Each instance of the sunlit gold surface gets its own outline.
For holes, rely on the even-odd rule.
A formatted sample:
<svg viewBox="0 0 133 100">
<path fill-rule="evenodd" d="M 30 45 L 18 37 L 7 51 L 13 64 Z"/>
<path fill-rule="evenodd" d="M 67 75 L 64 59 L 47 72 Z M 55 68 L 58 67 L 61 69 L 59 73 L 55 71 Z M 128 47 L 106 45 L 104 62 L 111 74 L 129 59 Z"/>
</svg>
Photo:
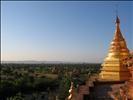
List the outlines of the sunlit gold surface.
<svg viewBox="0 0 133 100">
<path fill-rule="evenodd" d="M 71 84 L 69 91 L 69 95 L 70 94 L 67 99 L 68 100 L 72 100 L 74 95 L 74 85 L 72 81 Z"/>
<path fill-rule="evenodd" d="M 129 55 L 129 51 L 126 45 L 126 43 L 120 31 L 119 24 L 120 23 L 119 20 L 118 15 L 116 18 L 116 27 L 115 31 L 114 36 L 110 44 L 109 50 L 107 56 L 104 60 L 104 61 L 101 66 L 102 66 L 100 75 L 100 79 L 107 80 L 128 80 L 130 75 L 128 69 L 124 66 L 122 64 L 122 60 L 120 59 L 124 59 L 123 58 L 128 56 Z"/>
</svg>

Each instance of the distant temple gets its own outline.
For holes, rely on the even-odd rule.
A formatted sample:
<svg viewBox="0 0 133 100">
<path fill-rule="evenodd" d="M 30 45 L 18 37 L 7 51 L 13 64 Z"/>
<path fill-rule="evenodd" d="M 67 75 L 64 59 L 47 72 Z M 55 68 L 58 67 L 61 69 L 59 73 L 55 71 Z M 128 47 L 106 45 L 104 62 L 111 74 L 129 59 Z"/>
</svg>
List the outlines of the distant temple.
<svg viewBox="0 0 133 100">
<path fill-rule="evenodd" d="M 123 66 L 122 62 L 121 58 L 122 59 L 128 56 L 129 55 L 129 51 L 126 45 L 125 39 L 123 37 L 120 30 L 119 25 L 120 22 L 118 16 L 116 16 L 116 27 L 115 31 L 114 36 L 110 44 L 109 51 L 107 57 L 105 58 L 103 63 L 102 64 L 101 72 L 100 75 L 100 79 L 105 80 L 128 80 L 130 75 L 129 71 L 127 67 Z"/>
</svg>

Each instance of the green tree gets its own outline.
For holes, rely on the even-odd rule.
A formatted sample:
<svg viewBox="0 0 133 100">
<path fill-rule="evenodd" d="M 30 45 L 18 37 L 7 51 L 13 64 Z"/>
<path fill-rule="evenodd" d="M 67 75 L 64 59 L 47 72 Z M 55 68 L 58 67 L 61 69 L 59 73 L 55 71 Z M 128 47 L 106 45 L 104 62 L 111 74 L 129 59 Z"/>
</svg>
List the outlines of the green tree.
<svg viewBox="0 0 133 100">
<path fill-rule="evenodd" d="M 23 95 L 20 93 L 16 94 L 15 96 L 7 98 L 7 100 L 25 100 Z"/>
<path fill-rule="evenodd" d="M 62 80 L 60 81 L 59 92 L 59 99 L 61 100 L 65 100 L 65 98 L 69 95 L 69 91 L 68 93 L 70 86 L 70 79 L 66 77 L 62 78 Z"/>
</svg>

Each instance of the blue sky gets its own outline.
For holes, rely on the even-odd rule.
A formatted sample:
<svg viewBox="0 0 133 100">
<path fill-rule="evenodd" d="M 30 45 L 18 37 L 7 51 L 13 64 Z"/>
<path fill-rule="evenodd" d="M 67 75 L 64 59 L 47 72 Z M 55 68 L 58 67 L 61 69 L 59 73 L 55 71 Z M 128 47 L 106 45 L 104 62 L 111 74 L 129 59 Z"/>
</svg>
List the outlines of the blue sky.
<svg viewBox="0 0 133 100">
<path fill-rule="evenodd" d="M 120 20 L 120 25 L 121 31 L 126 40 L 129 50 L 133 49 L 133 2 L 131 1 L 125 2 L 127 1 L 119 1 L 115 2 L 111 1 L 106 2 L 98 1 L 93 2 L 91 1 L 2 1 L 1 6 L 1 34 L 2 60 L 30 60 L 61 61 L 84 62 L 102 62 L 108 51 L 109 44 L 113 36 L 115 30 L 116 4 L 118 4 L 118 13 Z"/>
</svg>

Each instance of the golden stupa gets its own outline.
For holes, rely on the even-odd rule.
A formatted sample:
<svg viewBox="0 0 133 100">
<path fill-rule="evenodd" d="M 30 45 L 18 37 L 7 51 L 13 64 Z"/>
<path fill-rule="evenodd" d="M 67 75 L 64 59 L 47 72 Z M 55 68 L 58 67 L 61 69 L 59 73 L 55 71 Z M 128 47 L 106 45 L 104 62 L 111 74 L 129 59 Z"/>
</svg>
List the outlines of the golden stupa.
<svg viewBox="0 0 133 100">
<path fill-rule="evenodd" d="M 100 79 L 105 80 L 128 80 L 130 75 L 128 70 L 124 65 L 123 67 L 122 62 L 121 58 L 122 60 L 123 58 L 128 56 L 129 55 L 129 51 L 126 45 L 125 39 L 123 37 L 120 30 L 119 25 L 120 22 L 118 16 L 116 16 L 116 23 L 115 21 L 116 27 L 115 32 L 112 40 L 110 44 L 110 45 L 107 57 L 104 60 L 104 61 L 101 66 L 102 66 L 100 75 Z"/>
</svg>

